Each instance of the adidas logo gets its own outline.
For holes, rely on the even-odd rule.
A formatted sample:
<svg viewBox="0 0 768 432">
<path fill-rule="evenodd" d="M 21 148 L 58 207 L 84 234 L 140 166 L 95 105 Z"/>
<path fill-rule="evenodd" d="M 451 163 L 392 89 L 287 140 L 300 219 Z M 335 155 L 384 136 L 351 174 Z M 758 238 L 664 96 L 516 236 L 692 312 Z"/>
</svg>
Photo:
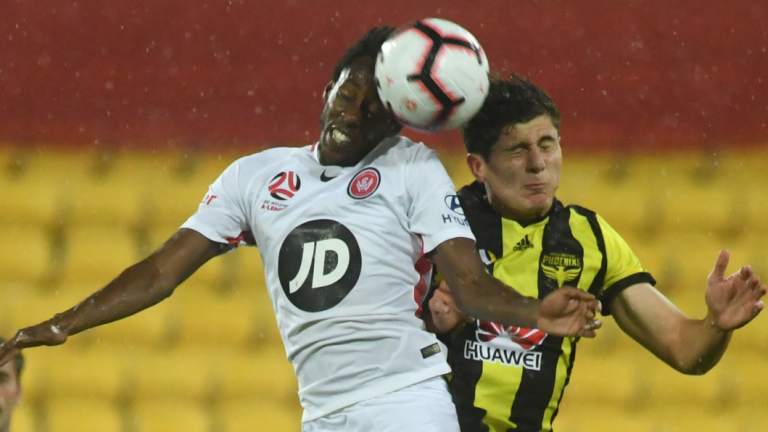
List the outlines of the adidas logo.
<svg viewBox="0 0 768 432">
<path fill-rule="evenodd" d="M 533 248 L 533 246 L 529 239 L 527 233 L 524 238 L 523 238 L 513 247 L 513 251 L 515 252 L 524 251 L 524 250 Z"/>
</svg>

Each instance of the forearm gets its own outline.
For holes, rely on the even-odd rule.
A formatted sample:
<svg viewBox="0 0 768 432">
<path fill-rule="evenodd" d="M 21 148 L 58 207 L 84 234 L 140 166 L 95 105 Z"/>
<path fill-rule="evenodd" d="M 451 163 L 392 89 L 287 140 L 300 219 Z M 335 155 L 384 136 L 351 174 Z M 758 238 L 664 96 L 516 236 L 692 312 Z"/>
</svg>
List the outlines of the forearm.
<svg viewBox="0 0 768 432">
<path fill-rule="evenodd" d="M 68 337 L 93 327 L 115 321 L 134 314 L 155 304 L 170 296 L 178 282 L 162 276 L 155 263 L 148 259 L 140 262 L 126 269 L 116 278 L 103 288 L 88 297 L 77 305 L 61 313 L 55 315 L 49 322 L 56 330 L 65 333 Z"/>
<path fill-rule="evenodd" d="M 537 299 L 526 297 L 484 272 L 480 272 L 476 277 L 470 277 L 460 282 L 454 289 L 459 307 L 465 314 L 479 319 L 523 327 L 532 328 L 536 327 L 539 314 L 539 307 L 540 303 Z"/>
<path fill-rule="evenodd" d="M 714 323 L 712 318 L 708 316 L 702 320 L 687 319 L 681 323 L 676 343 L 672 345 L 672 349 L 670 354 L 671 366 L 683 373 L 690 374 L 704 374 L 717 364 L 728 347 L 732 332 L 719 329 Z"/>
<path fill-rule="evenodd" d="M 718 328 L 710 316 L 700 320 L 688 318 L 670 301 L 651 285 L 643 283 L 629 286 L 617 296 L 610 305 L 610 309 L 617 324 L 630 336 L 676 370 L 688 374 L 702 374 L 712 368 L 719 360 L 727 347 L 730 337 L 730 332 L 726 332 Z"/>
<path fill-rule="evenodd" d="M 464 314 L 478 319 L 531 328 L 536 327 L 539 316 L 539 301 L 533 298 L 526 297 L 491 276 L 486 272 L 476 251 L 474 241 L 462 238 L 447 240 L 436 248 L 433 259 L 447 283 L 452 289 L 456 298 L 457 306 Z"/>
</svg>

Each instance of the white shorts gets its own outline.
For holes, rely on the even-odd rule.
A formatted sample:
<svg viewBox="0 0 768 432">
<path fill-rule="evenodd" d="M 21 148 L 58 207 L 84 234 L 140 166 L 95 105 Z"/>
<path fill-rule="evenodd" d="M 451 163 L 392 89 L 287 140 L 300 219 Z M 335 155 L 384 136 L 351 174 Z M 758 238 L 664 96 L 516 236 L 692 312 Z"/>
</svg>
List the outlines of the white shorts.
<svg viewBox="0 0 768 432">
<path fill-rule="evenodd" d="M 314 420 L 302 423 L 302 432 L 460 432 L 455 408 L 446 384 L 442 377 L 435 377 L 396 391 L 354 404 Z"/>
</svg>

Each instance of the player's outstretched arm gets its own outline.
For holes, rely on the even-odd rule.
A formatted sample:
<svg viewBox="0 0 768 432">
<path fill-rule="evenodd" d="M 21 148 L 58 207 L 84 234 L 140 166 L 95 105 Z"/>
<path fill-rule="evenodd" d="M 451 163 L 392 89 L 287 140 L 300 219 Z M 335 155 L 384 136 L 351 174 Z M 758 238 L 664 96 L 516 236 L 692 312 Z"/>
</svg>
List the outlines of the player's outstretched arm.
<svg viewBox="0 0 768 432">
<path fill-rule="evenodd" d="M 598 302 L 592 295 L 573 288 L 566 287 L 556 290 L 541 301 L 524 296 L 486 273 L 475 249 L 475 244 L 471 239 L 455 238 L 442 243 L 435 249 L 432 256 L 433 262 L 437 265 L 451 289 L 461 311 L 467 315 L 485 320 L 524 327 L 537 328 L 555 335 L 566 336 L 594 336 L 594 331 L 600 324 L 593 321 Z"/>
<path fill-rule="evenodd" d="M 612 301 L 611 310 L 618 325 L 629 335 L 675 369 L 686 374 L 703 374 L 717 364 L 727 347 L 732 331 L 747 324 L 758 315 L 763 308 L 762 298 L 766 292 L 766 287 L 747 265 L 726 278 L 725 273 L 730 258 L 728 252 L 721 251 L 714 268 L 708 278 L 705 298 L 708 310 L 707 316 L 702 319 L 689 319 L 676 306 L 649 284 L 639 284 L 628 287 Z"/>
<path fill-rule="evenodd" d="M 65 342 L 68 337 L 90 328 L 126 317 L 149 307 L 170 296 L 176 286 L 182 282 L 209 259 L 225 251 L 225 246 L 211 241 L 193 230 L 182 229 L 177 232 L 160 248 L 147 258 L 129 267 L 110 283 L 75 306 L 39 324 L 19 330 L 16 335 L 0 348 L 0 365 L 4 364 L 20 349 L 44 345 L 57 345 Z"/>
</svg>

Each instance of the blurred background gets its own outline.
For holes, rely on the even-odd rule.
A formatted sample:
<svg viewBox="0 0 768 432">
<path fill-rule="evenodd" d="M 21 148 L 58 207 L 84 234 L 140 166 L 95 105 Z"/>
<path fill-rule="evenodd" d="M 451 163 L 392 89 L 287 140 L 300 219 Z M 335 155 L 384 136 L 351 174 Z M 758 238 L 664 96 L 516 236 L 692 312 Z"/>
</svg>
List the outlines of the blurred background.
<svg viewBox="0 0 768 432">
<path fill-rule="evenodd" d="M 660 289 L 692 317 L 703 317 L 705 279 L 721 247 L 732 250 L 732 267 L 749 262 L 768 279 L 768 258 L 765 252 L 768 206 L 768 3 L 751 1 L 633 0 L 441 2 L 267 1 L 143 0 L 121 1 L 0 0 L 0 239 L 0 333 L 8 338 L 17 327 L 36 323 L 74 304 L 162 243 L 195 209 L 210 183 L 234 158 L 269 147 L 305 145 L 317 139 L 322 90 L 338 58 L 368 27 L 436 16 L 457 21 L 479 37 L 495 70 L 525 74 L 549 92 L 561 108 L 565 164 L 560 199 L 598 210 L 626 239 L 658 280 Z M 177 290 L 172 299 L 135 317 L 73 337 L 64 347 L 28 350 L 22 400 L 12 430 L 19 432 L 100 431 L 299 431 L 300 413 L 292 369 L 285 358 L 264 284 L 258 250 L 245 248 L 212 261 Z M 675 373 L 620 332 L 609 318 L 597 341 L 584 341 L 555 426 L 562 431 L 767 431 L 768 319 L 762 316 L 735 334 L 724 360 L 705 377 L 687 377 Z M 470 181 L 458 132 L 428 135 L 404 131 L 436 148 L 458 186 Z"/>
</svg>

